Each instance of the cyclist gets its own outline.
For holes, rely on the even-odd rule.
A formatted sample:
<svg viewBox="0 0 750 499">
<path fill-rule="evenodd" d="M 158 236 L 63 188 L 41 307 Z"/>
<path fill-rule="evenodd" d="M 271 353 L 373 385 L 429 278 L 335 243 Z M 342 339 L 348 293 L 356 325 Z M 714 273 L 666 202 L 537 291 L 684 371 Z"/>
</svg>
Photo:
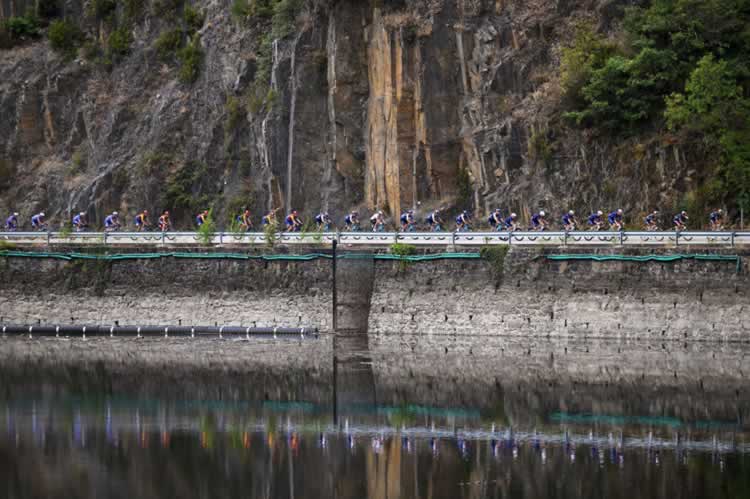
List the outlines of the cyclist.
<svg viewBox="0 0 750 499">
<path fill-rule="evenodd" d="M 587 221 L 589 226 L 589 231 L 597 231 L 601 230 L 603 223 L 603 218 L 602 220 L 603 213 L 600 209 L 597 212 L 593 213 L 589 216 Z"/>
<path fill-rule="evenodd" d="M 241 231 L 247 232 L 253 228 L 252 218 L 251 215 L 250 210 L 246 209 L 236 217 L 236 221 L 238 224 Z"/>
<path fill-rule="evenodd" d="M 5 229 L 8 231 L 16 231 L 18 227 L 18 218 L 19 214 L 17 212 L 13 212 L 7 219 L 5 225 Z"/>
<path fill-rule="evenodd" d="M 204 212 L 199 213 L 196 217 L 196 223 L 198 228 L 199 228 L 207 222 L 208 214 L 209 216 L 209 211 L 207 210 L 202 211 Z"/>
<path fill-rule="evenodd" d="M 623 230 L 623 209 L 618 209 L 608 214 L 608 222 L 611 230 L 619 231 Z"/>
<path fill-rule="evenodd" d="M 47 225 L 44 219 L 45 217 L 45 212 L 41 212 L 32 216 L 31 221 L 32 229 L 37 230 L 46 230 Z"/>
<path fill-rule="evenodd" d="M 573 231 L 577 230 L 578 224 L 576 217 L 575 219 L 575 214 L 574 210 L 570 210 L 565 214 L 563 215 L 562 220 L 562 224 L 565 231 Z"/>
<path fill-rule="evenodd" d="M 414 221 L 414 210 L 409 210 L 402 214 L 400 218 L 402 232 L 414 232 L 416 229 Z"/>
<path fill-rule="evenodd" d="M 276 212 L 279 209 L 275 209 L 268 212 L 262 217 L 262 225 L 264 226 L 268 226 L 275 225 L 276 223 Z"/>
<path fill-rule="evenodd" d="M 385 220 L 383 212 L 379 210 L 370 217 L 370 221 L 373 232 L 384 232 L 385 228 Z"/>
<path fill-rule="evenodd" d="M 142 231 L 146 229 L 150 224 L 148 220 L 148 210 L 144 210 L 136 216 L 134 222 L 136 226 L 137 231 Z"/>
<path fill-rule="evenodd" d="M 517 221 L 517 214 L 515 213 L 511 213 L 504 221 L 505 228 L 509 231 L 515 231 L 520 230 L 520 228 Z"/>
<path fill-rule="evenodd" d="M 315 221 L 320 232 L 326 232 L 330 231 L 331 227 L 332 221 L 328 213 L 329 212 L 321 212 L 315 217 Z"/>
<path fill-rule="evenodd" d="M 684 210 L 677 214 L 673 218 L 673 226 L 676 231 L 680 231 L 686 229 L 686 224 L 689 219 L 687 212 Z"/>
<path fill-rule="evenodd" d="M 104 219 L 104 228 L 105 232 L 110 232 L 119 230 L 120 226 L 118 211 L 114 211 Z"/>
<path fill-rule="evenodd" d="M 532 216 L 531 221 L 531 225 L 530 230 L 539 231 L 543 231 L 547 229 L 546 213 L 542 210 L 536 214 Z"/>
<path fill-rule="evenodd" d="M 488 224 L 489 222 L 490 227 L 497 231 L 503 231 L 504 227 L 503 221 L 500 208 L 496 208 L 490 215 L 488 219 Z"/>
<path fill-rule="evenodd" d="M 80 232 L 85 230 L 87 226 L 85 219 L 85 212 L 81 212 L 74 216 L 72 220 L 72 224 L 76 232 Z"/>
<path fill-rule="evenodd" d="M 471 215 L 466 209 L 462 213 L 457 216 L 455 220 L 456 222 L 456 230 L 459 232 L 464 232 L 471 231 L 471 227 L 470 223 L 471 219 Z"/>
<path fill-rule="evenodd" d="M 285 221 L 286 227 L 288 232 L 299 232 L 303 224 L 302 220 L 300 219 L 296 210 L 294 210 L 286 217 Z"/>
<path fill-rule="evenodd" d="M 644 228 L 648 231 L 658 231 L 658 219 L 659 211 L 655 210 L 647 215 L 644 220 Z"/>
<path fill-rule="evenodd" d="M 719 231 L 723 230 L 723 223 L 724 215 L 722 209 L 718 209 L 711 212 L 709 218 L 710 223 L 710 227 L 712 231 Z"/>
<path fill-rule="evenodd" d="M 441 210 L 439 209 L 434 211 L 426 217 L 426 223 L 430 225 L 432 232 L 442 232 L 444 223 L 440 215 Z"/>
<path fill-rule="evenodd" d="M 360 227 L 359 212 L 355 211 L 350 212 L 345 218 L 344 223 L 345 221 L 345 227 L 347 231 L 356 232 L 360 231 Z"/>
<path fill-rule="evenodd" d="M 162 214 L 158 220 L 158 225 L 161 232 L 167 232 L 171 227 L 170 215 L 168 210 L 164 210 Z"/>
</svg>

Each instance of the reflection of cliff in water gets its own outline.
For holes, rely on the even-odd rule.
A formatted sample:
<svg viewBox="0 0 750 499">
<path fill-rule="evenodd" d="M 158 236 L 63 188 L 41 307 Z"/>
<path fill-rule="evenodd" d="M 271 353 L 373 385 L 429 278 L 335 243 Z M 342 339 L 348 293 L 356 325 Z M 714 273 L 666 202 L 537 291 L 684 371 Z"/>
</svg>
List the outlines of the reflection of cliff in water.
<svg viewBox="0 0 750 499">
<path fill-rule="evenodd" d="M 363 338 L 355 335 L 337 338 L 339 405 L 376 403 L 394 408 L 411 405 L 478 409 L 484 418 L 517 426 L 547 419 L 557 412 L 676 418 L 684 422 L 717 420 L 732 421 L 744 427 L 750 424 L 750 394 L 747 359 L 750 345 L 692 345 L 688 350 L 677 344 L 622 343 L 567 343 L 543 342 L 520 344 L 498 339 L 412 338 L 405 336 Z M 330 406 L 333 396 L 333 340 L 326 336 L 316 342 L 141 340 L 90 340 L 86 342 L 54 340 L 4 340 L 0 354 L 0 396 L 9 399 L 26 397 L 37 392 L 74 394 L 81 396 L 115 394 L 147 399 L 245 401 L 262 400 L 301 401 Z"/>
</svg>

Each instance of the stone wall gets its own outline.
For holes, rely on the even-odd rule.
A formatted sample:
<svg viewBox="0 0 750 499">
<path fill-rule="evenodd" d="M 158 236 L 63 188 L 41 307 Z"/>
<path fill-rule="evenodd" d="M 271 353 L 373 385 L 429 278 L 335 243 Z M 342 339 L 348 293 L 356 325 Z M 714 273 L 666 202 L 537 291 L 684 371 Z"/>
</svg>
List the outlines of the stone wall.
<svg viewBox="0 0 750 499">
<path fill-rule="evenodd" d="M 689 260 L 667 263 L 549 261 L 542 252 L 513 250 L 503 261 L 473 260 L 407 264 L 376 260 L 373 271 L 339 272 L 339 301 L 366 312 L 368 297 L 352 297 L 372 284 L 369 334 L 468 335 L 574 338 L 606 338 L 690 341 L 695 340 L 750 341 L 750 287 L 746 262 L 739 270 L 735 263 Z M 114 262 L 110 263 L 6 258 L 0 261 L 0 279 L 7 284 L 0 292 L 0 313 L 7 321 L 80 322 L 138 324 L 192 324 L 316 326 L 325 331 L 331 328 L 331 262 L 325 259 L 311 262 L 277 262 L 163 259 Z"/>
<path fill-rule="evenodd" d="M 750 282 L 747 277 L 747 264 L 738 272 L 736 263 L 687 260 L 670 263 L 660 263 L 572 261 L 561 262 L 547 260 L 542 252 L 513 250 L 499 268 L 488 262 L 475 260 L 408 265 L 379 263 L 373 296 L 370 320 L 370 333 L 474 335 L 514 335 L 518 336 L 668 340 L 695 340 L 750 341 Z"/>
</svg>

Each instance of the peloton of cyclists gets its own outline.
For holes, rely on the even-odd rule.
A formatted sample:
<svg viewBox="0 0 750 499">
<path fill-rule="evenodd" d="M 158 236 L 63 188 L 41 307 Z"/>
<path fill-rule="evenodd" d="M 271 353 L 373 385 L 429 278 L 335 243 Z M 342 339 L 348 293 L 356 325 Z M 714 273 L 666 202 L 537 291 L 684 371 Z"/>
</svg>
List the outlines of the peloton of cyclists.
<svg viewBox="0 0 750 499">
<path fill-rule="evenodd" d="M 612 231 L 624 231 L 624 209 L 617 209 L 606 214 L 599 210 L 593 212 L 585 219 L 589 231 L 603 231 L 606 223 Z M 494 208 L 487 217 L 487 226 L 494 231 L 513 231 L 522 230 L 516 212 L 503 218 L 501 208 Z M 445 230 L 444 207 L 428 211 L 423 220 L 431 232 L 440 232 Z M 550 230 L 549 216 L 545 210 L 540 210 L 531 217 L 528 230 L 541 231 Z M 404 232 L 412 232 L 417 230 L 417 213 L 411 209 L 402 213 L 399 219 L 400 230 Z M 708 217 L 709 226 L 711 231 L 723 231 L 726 217 L 725 210 L 717 208 L 711 211 Z M 473 221 L 471 213 L 467 210 L 463 210 L 455 217 L 456 231 L 463 232 L 472 230 Z M 560 225 L 566 232 L 582 230 L 573 210 L 569 210 L 562 215 Z M 378 210 L 369 217 L 370 229 L 374 232 L 382 232 L 386 230 L 386 219 L 382 210 Z M 234 220 L 242 231 L 250 231 L 254 229 L 251 211 L 245 208 Z M 122 226 L 117 210 L 106 215 L 103 224 L 105 232 L 120 231 Z M 658 231 L 660 211 L 654 209 L 643 218 L 643 231 Z M 330 231 L 333 225 L 332 218 L 327 211 L 319 213 L 314 220 L 318 231 L 325 232 Z M 296 209 L 285 218 L 286 230 L 297 232 L 302 229 L 303 223 Z M 672 229 L 680 231 L 686 230 L 689 219 L 686 211 L 679 211 L 672 219 Z M 5 220 L 3 228 L 7 231 L 16 231 L 21 229 L 22 225 L 19 214 L 13 211 Z M 71 220 L 73 229 L 78 232 L 87 229 L 89 225 L 84 211 L 74 214 Z M 148 210 L 143 210 L 135 216 L 134 223 L 137 232 L 149 229 Z M 346 231 L 360 231 L 359 212 L 353 211 L 345 217 Z M 30 220 L 32 230 L 47 230 L 44 212 L 40 212 L 32 216 Z M 164 232 L 172 229 L 169 211 L 165 210 L 159 218 L 158 228 Z M 262 219 L 262 226 L 276 225 L 276 213 L 278 209 L 266 212 Z M 209 210 L 203 210 L 195 218 L 196 225 L 200 227 L 208 221 Z"/>
</svg>

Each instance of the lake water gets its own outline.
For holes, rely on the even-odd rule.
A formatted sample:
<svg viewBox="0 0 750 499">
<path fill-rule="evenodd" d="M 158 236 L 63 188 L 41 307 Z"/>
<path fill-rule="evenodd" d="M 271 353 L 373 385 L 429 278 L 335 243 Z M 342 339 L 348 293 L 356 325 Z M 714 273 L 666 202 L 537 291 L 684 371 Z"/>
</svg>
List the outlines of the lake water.
<svg viewBox="0 0 750 499">
<path fill-rule="evenodd" d="M 609 414 L 570 414 L 557 411 L 508 424 L 479 409 L 404 405 L 398 407 L 357 404 L 339 409 L 336 422 L 330 405 L 300 402 L 183 400 L 124 398 L 103 394 L 53 394 L 40 388 L 23 396 L 15 395 L 0 401 L 0 496 L 8 498 L 309 498 L 665 498 L 750 498 L 750 459 L 747 435 L 738 422 L 709 420 L 685 422 L 678 418 Z"/>
</svg>

